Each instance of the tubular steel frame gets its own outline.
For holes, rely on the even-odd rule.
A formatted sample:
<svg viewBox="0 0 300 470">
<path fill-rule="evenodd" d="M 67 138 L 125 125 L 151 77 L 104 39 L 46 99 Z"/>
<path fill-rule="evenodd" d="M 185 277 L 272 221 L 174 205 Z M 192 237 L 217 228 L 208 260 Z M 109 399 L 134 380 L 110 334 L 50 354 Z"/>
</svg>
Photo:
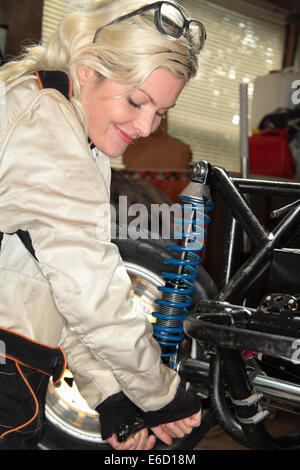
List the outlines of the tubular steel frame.
<svg viewBox="0 0 300 470">
<path fill-rule="evenodd" d="M 219 192 L 229 209 L 224 238 L 223 257 L 221 267 L 219 292 L 213 300 L 199 300 L 192 315 L 185 320 L 184 328 L 187 335 L 199 341 L 212 346 L 213 350 L 209 370 L 211 403 L 220 423 L 233 438 L 250 448 L 283 450 L 300 448 L 300 436 L 289 436 L 275 439 L 268 434 L 262 421 L 268 412 L 260 403 L 261 395 L 256 393 L 254 386 L 247 373 L 241 352 L 250 349 L 270 356 L 291 358 L 296 340 L 300 338 L 300 320 L 296 318 L 267 313 L 245 306 L 245 300 L 256 284 L 265 274 L 272 264 L 274 253 L 288 246 L 300 232 L 300 202 L 288 206 L 287 213 L 272 232 L 268 231 L 258 219 L 244 195 L 253 193 L 260 194 L 300 197 L 300 183 L 233 178 L 222 168 L 208 166 L 209 176 L 205 179 Z M 195 377 L 195 383 L 202 372 L 197 367 L 197 360 L 189 360 L 178 365 L 181 376 Z M 241 267 L 238 246 L 245 232 L 252 244 L 251 253 Z M 224 381 L 235 413 L 230 412 L 224 396 Z M 299 266 L 299 252 L 291 250 Z"/>
</svg>

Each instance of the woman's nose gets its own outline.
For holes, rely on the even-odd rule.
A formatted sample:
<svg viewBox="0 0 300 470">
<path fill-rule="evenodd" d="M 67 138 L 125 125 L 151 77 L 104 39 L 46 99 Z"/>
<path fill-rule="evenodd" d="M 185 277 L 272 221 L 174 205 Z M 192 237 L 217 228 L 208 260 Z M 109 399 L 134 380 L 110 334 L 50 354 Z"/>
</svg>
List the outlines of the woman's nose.
<svg viewBox="0 0 300 470">
<path fill-rule="evenodd" d="M 141 115 L 138 117 L 140 118 L 135 121 L 134 126 L 137 133 L 140 137 L 148 137 L 151 133 L 155 131 L 159 124 L 160 120 L 161 119 L 152 113 L 146 113 L 146 112 Z"/>
</svg>

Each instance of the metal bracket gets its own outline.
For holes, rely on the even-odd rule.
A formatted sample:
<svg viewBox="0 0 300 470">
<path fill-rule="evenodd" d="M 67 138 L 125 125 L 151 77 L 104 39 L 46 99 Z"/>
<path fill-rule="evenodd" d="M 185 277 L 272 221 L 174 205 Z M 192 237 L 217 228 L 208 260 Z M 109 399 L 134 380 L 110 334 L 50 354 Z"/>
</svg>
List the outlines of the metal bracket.
<svg viewBox="0 0 300 470">
<path fill-rule="evenodd" d="M 264 419 L 269 415 L 269 411 L 265 409 L 259 411 L 252 416 L 247 418 L 243 417 L 240 417 L 237 412 L 237 418 L 240 423 L 245 424 L 256 424 L 263 420 Z M 264 394 L 256 392 L 244 399 L 240 400 L 236 400 L 232 398 L 231 399 L 232 403 L 237 406 L 239 407 L 250 406 L 255 404 L 259 402 L 259 400 L 264 396 L 262 395 Z"/>
<path fill-rule="evenodd" d="M 260 422 L 266 418 L 269 414 L 269 411 L 267 410 L 261 410 L 251 417 L 247 418 L 242 418 L 238 416 L 237 417 L 238 421 L 243 424 L 256 424 Z"/>
<path fill-rule="evenodd" d="M 239 406 L 250 406 L 258 402 L 263 396 L 263 394 L 261 393 L 257 393 L 257 392 L 253 394 L 244 399 L 240 400 L 236 400 L 231 397 L 231 400 L 234 405 Z"/>
<path fill-rule="evenodd" d="M 211 168 L 210 164 L 206 161 L 202 160 L 204 161 L 199 161 L 195 163 L 192 170 L 191 181 L 192 181 L 203 184 L 208 184 L 208 179 Z"/>
</svg>

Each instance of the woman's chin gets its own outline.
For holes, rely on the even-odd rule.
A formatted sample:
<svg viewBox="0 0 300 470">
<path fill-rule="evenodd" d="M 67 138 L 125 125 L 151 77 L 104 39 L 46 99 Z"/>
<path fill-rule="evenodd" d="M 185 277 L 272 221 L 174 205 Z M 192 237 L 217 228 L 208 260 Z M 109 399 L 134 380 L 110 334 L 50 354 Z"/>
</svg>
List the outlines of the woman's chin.
<svg viewBox="0 0 300 470">
<path fill-rule="evenodd" d="M 97 146 L 97 145 L 95 142 L 96 147 L 106 155 L 111 158 L 117 158 L 122 156 L 127 149 L 129 144 L 123 143 L 125 144 L 114 146 L 100 146 L 102 145 Z"/>
<path fill-rule="evenodd" d="M 118 158 L 122 156 L 127 149 L 128 145 L 127 146 L 123 146 L 125 147 L 120 151 L 121 150 L 113 150 L 103 151 L 108 157 L 113 158 Z"/>
</svg>

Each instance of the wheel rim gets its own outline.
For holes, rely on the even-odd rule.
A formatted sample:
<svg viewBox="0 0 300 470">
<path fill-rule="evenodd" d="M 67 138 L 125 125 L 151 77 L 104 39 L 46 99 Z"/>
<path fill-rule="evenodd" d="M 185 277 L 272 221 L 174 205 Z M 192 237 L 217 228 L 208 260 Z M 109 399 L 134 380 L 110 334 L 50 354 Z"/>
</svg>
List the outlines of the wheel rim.
<svg viewBox="0 0 300 470">
<path fill-rule="evenodd" d="M 98 413 L 90 409 L 86 402 L 81 396 L 72 377 L 72 373 L 67 369 L 59 385 L 55 386 L 51 380 L 48 387 L 45 410 L 47 419 L 56 427 L 71 437 L 90 443 L 103 443 L 99 427 Z M 154 309 L 154 300 L 160 297 L 160 293 L 157 287 L 163 285 L 162 278 L 149 270 L 141 266 L 134 263 L 125 262 L 125 265 L 132 282 L 132 289 L 131 293 L 134 301 L 138 303 L 150 322 L 155 321 L 151 314 Z"/>
</svg>

